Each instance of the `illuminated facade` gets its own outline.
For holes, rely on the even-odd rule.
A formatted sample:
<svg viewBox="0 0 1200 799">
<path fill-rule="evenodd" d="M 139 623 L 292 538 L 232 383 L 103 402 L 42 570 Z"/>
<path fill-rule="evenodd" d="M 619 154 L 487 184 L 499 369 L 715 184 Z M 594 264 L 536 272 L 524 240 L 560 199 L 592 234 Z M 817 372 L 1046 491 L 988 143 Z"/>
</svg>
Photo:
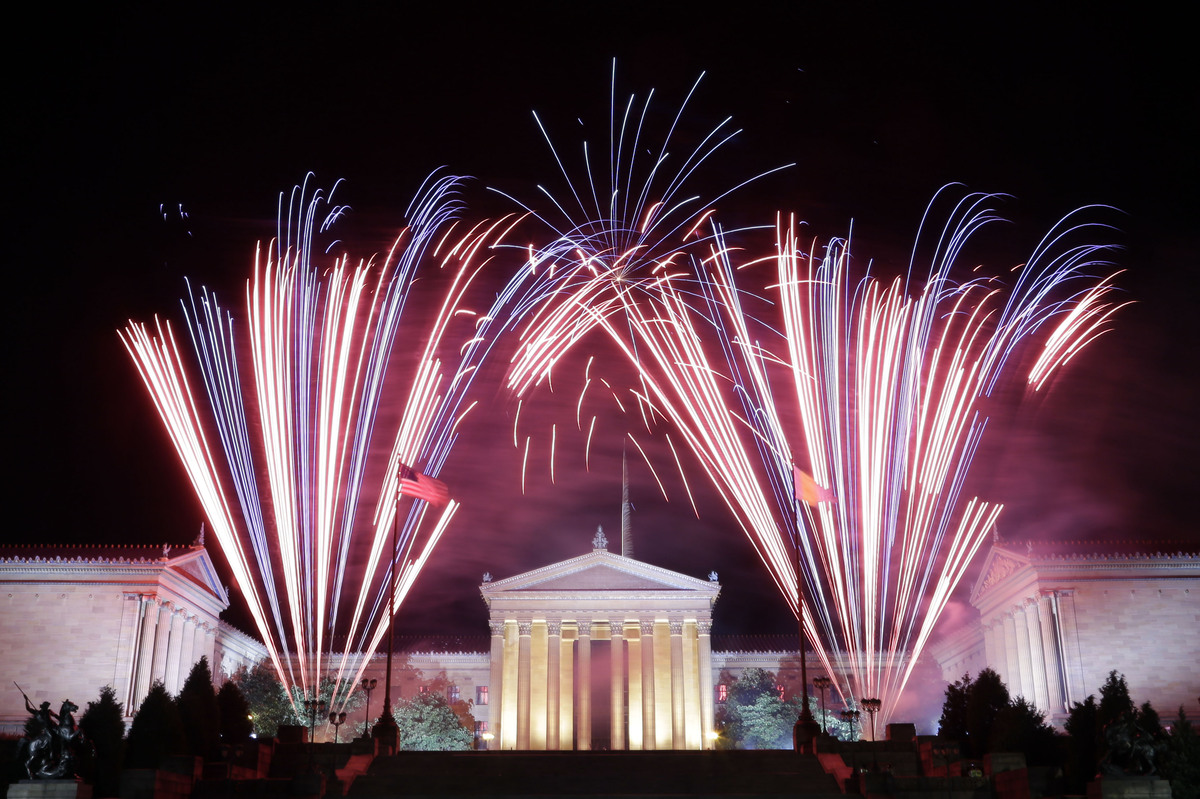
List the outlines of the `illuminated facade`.
<svg viewBox="0 0 1200 799">
<path fill-rule="evenodd" d="M 589 554 L 480 586 L 489 610 L 490 749 L 703 749 L 711 746 L 708 734 L 713 728 L 713 659 L 711 647 L 711 610 L 721 589 L 715 578 L 703 581 L 608 552 L 600 533 Z"/>
<path fill-rule="evenodd" d="M 169 692 L 177 693 L 196 662 L 207 656 L 217 682 L 265 656 L 262 645 L 217 618 L 230 602 L 202 543 L 187 547 L 0 547 L 0 639 L 4 646 L 4 676 L 20 685 L 35 705 L 48 700 L 55 710 L 65 698 L 81 706 L 97 698 L 102 687 L 111 684 L 129 717 L 139 705 L 154 681 L 161 680 Z M 0 692 L 0 732 L 19 734 L 28 715 L 20 692 L 12 689 Z"/>
<path fill-rule="evenodd" d="M 1063 544 L 996 544 L 988 554 L 969 600 L 979 615 L 938 641 L 930 648 L 948 682 L 989 667 L 1001 676 L 1013 696 L 1022 695 L 1060 726 L 1073 704 L 1097 693 L 1112 669 L 1124 674 L 1132 696 L 1139 702 L 1149 701 L 1166 716 L 1181 705 L 1192 709 L 1200 688 L 1200 595 L 1200 554 L 1193 552 L 1147 552 L 1146 545 L 1072 542 Z"/>
</svg>

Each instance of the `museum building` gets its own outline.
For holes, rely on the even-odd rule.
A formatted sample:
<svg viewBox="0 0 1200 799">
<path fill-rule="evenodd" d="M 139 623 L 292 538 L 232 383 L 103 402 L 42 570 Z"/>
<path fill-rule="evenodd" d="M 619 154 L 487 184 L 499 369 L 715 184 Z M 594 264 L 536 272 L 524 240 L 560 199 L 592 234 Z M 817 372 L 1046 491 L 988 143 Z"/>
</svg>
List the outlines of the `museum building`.
<svg viewBox="0 0 1200 799">
<path fill-rule="evenodd" d="M 609 552 L 602 533 L 596 533 L 590 552 L 500 580 L 486 575 L 479 589 L 487 608 L 489 636 L 426 637 L 401 643 L 409 668 L 394 674 L 393 697 L 408 697 L 426 688 L 416 670 L 427 678 L 444 675 L 449 699 L 471 701 L 478 745 L 496 749 L 708 749 L 723 685 L 751 666 L 776 672 L 782 692 L 800 693 L 796 637 L 712 635 L 712 609 L 722 590 L 715 573 L 702 580 Z M 1097 691 L 1112 668 L 1125 675 L 1133 696 L 1169 716 L 1181 704 L 1193 714 L 1200 685 L 1200 552 L 1141 552 L 1147 547 L 1072 544 L 1073 555 L 1063 547 L 995 543 L 971 592 L 969 617 L 931 643 L 926 653 L 947 682 L 989 666 L 999 673 L 1014 696 L 1022 695 L 1060 724 L 1072 704 Z M 267 658 L 262 643 L 218 619 L 230 600 L 201 541 L 187 547 L 0 547 L 0 641 L 4 641 L 3 677 L 20 685 L 34 703 L 72 699 L 82 706 L 111 684 L 130 716 L 156 679 L 176 693 L 199 657 L 208 656 L 217 684 Z M 20 692 L 0 691 L 0 732 L 18 733 L 27 715 Z M 383 684 L 386 656 L 377 652 L 362 672 Z M 822 671 L 810 653 L 809 675 Z"/>
</svg>

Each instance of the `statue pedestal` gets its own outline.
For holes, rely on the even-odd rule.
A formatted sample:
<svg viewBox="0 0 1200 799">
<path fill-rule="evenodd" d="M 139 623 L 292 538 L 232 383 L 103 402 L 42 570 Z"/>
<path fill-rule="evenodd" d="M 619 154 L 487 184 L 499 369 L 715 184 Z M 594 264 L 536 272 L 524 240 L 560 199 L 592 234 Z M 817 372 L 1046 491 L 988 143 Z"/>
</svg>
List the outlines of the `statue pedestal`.
<svg viewBox="0 0 1200 799">
<path fill-rule="evenodd" d="M 9 799 L 92 799 L 92 786 L 74 780 L 60 779 L 25 779 L 8 787 L 8 795 Z"/>
<path fill-rule="evenodd" d="M 1169 780 L 1154 777 L 1132 777 L 1124 778 L 1102 777 L 1089 783 L 1087 787 L 1087 799 L 1171 799 L 1172 794 Z"/>
</svg>

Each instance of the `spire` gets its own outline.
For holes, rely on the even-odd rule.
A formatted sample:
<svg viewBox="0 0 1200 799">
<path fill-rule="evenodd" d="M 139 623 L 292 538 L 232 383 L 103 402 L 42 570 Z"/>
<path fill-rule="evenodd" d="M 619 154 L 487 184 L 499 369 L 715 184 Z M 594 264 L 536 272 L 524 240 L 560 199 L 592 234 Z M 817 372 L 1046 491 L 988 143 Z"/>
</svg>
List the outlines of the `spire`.
<svg viewBox="0 0 1200 799">
<path fill-rule="evenodd" d="M 633 547 L 631 527 L 631 509 L 629 497 L 629 485 L 627 463 L 625 449 L 623 445 L 622 462 L 622 491 L 620 553 L 623 557 L 633 558 Z"/>
</svg>

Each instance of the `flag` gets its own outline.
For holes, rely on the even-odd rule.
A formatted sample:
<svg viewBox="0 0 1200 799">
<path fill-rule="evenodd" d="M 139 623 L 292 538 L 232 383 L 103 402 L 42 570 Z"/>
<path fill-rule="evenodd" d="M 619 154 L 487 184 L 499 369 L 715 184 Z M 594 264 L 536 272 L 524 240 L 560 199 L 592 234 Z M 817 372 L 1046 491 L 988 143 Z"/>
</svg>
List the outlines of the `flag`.
<svg viewBox="0 0 1200 799">
<path fill-rule="evenodd" d="M 819 485 L 812 476 L 798 467 L 793 466 L 794 474 L 795 494 L 797 499 L 811 506 L 815 506 L 821 502 L 835 502 L 835 497 L 832 491 Z"/>
<path fill-rule="evenodd" d="M 435 506 L 445 506 L 449 500 L 449 490 L 447 485 L 441 481 L 418 472 L 401 462 L 399 468 L 399 495 L 421 499 Z"/>
</svg>

